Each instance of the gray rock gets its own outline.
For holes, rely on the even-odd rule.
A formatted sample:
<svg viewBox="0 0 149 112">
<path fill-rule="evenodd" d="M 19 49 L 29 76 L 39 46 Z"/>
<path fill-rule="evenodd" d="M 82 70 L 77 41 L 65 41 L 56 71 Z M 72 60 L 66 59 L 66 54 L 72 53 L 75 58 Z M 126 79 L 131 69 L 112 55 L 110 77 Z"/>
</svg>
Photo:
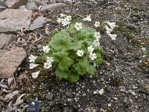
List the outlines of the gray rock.
<svg viewBox="0 0 149 112">
<path fill-rule="evenodd" d="M 27 2 L 27 0 L 7 0 L 6 3 L 9 8 L 14 8 L 14 9 L 26 4 Z"/>
<path fill-rule="evenodd" d="M 4 1 L 0 1 L 0 12 L 6 9 L 7 7 L 7 6 Z"/>
<path fill-rule="evenodd" d="M 43 6 L 42 5 L 41 11 L 45 11 L 52 10 L 56 8 L 64 7 L 66 5 L 63 3 L 53 3 L 55 4 L 51 4 Z"/>
<path fill-rule="evenodd" d="M 12 34 L 7 35 L 5 34 L 0 34 L 0 41 L 1 45 L 0 43 L 0 49 L 1 49 L 7 46 L 16 39 L 16 36 Z"/>
<path fill-rule="evenodd" d="M 5 27 L 1 27 L 0 25 L 0 33 L 12 34 L 16 34 L 16 30 L 14 29 L 9 28 Z"/>
<path fill-rule="evenodd" d="M 0 57 L 1 57 L 8 51 L 5 50 L 0 50 Z"/>
<path fill-rule="evenodd" d="M 12 32 L 20 30 L 24 28 L 27 28 L 28 26 L 28 20 L 31 16 L 32 15 L 32 11 L 27 10 L 11 9 L 8 9 L 4 10 L 2 13 L 1 11 L 0 18 L 0 32 L 5 32 L 9 31 Z M 4 29 L 4 30 L 2 29 L 3 27 Z"/>
<path fill-rule="evenodd" d="M 15 48 L 17 49 L 6 52 L 0 59 L 0 63 L 1 61 L 0 66 L 0 78 L 8 78 L 13 77 L 13 75 L 17 69 L 18 67 L 22 62 L 25 58 L 26 57 L 26 53 L 24 49 L 22 48 Z"/>
<path fill-rule="evenodd" d="M 48 19 L 42 16 L 41 16 L 37 18 L 36 18 L 28 30 L 33 30 L 43 27 L 45 23 L 47 20 Z"/>
<path fill-rule="evenodd" d="M 36 3 L 34 2 L 28 2 L 26 5 L 27 9 L 29 10 L 33 10 L 38 8 Z"/>
</svg>

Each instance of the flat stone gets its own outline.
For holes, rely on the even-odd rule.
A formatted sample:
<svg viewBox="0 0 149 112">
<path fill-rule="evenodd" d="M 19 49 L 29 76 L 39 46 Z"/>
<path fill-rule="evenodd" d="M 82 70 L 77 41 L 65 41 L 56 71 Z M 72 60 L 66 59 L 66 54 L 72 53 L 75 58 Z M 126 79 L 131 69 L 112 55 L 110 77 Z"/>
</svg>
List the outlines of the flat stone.
<svg viewBox="0 0 149 112">
<path fill-rule="evenodd" d="M 0 34 L 0 41 L 1 45 L 0 43 L 0 49 L 1 49 L 7 46 L 16 39 L 16 36 L 12 34 L 7 35 L 5 34 Z"/>
<path fill-rule="evenodd" d="M 12 50 L 5 53 L 0 59 L 0 78 L 8 78 L 13 77 L 13 75 L 17 69 L 18 67 L 22 62 L 25 58 L 26 57 L 26 53 L 24 49 L 22 48 L 17 48 L 14 50 Z"/>
<path fill-rule="evenodd" d="M 41 16 L 37 18 L 36 18 L 30 27 L 29 30 L 33 30 L 43 27 L 45 22 L 47 21 L 47 18 L 46 18 L 42 16 Z"/>
<path fill-rule="evenodd" d="M 0 57 L 2 57 L 7 51 L 8 50 L 0 50 Z"/>
<path fill-rule="evenodd" d="M 15 9 L 21 6 L 26 4 L 27 2 L 27 0 L 7 0 L 6 3 L 9 8 L 11 8 Z"/>
<path fill-rule="evenodd" d="M 53 3 L 55 4 L 51 4 L 43 6 L 42 5 L 41 11 L 54 10 L 52 9 L 63 7 L 66 5 L 63 3 Z"/>
<path fill-rule="evenodd" d="M 33 12 L 29 10 L 13 9 L 7 9 L 3 11 L 0 13 L 0 32 L 2 32 L 6 31 L 4 32 L 9 31 L 7 32 L 12 31 L 16 31 L 20 30 L 24 28 L 27 28 L 28 26 L 28 19 L 31 18 L 32 13 Z M 1 31 L 2 29 L 3 28 L 6 30 L 2 31 Z"/>
</svg>

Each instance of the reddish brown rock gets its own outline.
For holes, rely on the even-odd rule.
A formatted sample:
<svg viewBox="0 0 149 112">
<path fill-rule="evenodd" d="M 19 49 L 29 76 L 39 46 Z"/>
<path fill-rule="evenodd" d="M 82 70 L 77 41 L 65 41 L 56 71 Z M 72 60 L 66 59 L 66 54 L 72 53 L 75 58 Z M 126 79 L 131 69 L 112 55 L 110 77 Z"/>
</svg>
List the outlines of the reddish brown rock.
<svg viewBox="0 0 149 112">
<path fill-rule="evenodd" d="M 0 34 L 0 49 L 1 49 L 7 46 L 11 43 L 16 39 L 16 36 L 12 34 L 7 35 L 5 34 Z"/>
<path fill-rule="evenodd" d="M 18 67 L 22 62 L 25 58 L 26 57 L 26 53 L 24 49 L 22 48 L 17 48 L 14 50 L 12 50 L 5 53 L 0 59 L 0 78 L 8 78 L 13 77 L 13 75 L 17 69 Z"/>
</svg>

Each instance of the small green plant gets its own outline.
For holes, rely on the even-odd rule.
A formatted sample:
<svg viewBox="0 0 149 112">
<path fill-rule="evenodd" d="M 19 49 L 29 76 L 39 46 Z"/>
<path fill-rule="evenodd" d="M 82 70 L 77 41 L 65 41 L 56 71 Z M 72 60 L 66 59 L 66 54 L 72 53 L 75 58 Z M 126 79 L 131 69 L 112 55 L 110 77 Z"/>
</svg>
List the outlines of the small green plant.
<svg viewBox="0 0 149 112">
<path fill-rule="evenodd" d="M 93 44 L 96 39 L 94 36 L 95 30 L 92 28 L 88 27 L 84 27 L 78 31 L 76 29 L 74 24 L 71 24 L 69 28 L 68 29 L 64 29 L 57 33 L 51 37 L 51 41 L 48 44 L 51 49 L 50 52 L 44 54 L 45 57 L 53 57 L 54 61 L 53 64 L 56 70 L 55 69 L 56 76 L 60 78 L 61 79 L 65 78 L 71 82 L 77 82 L 78 79 L 79 81 L 79 76 L 82 75 L 89 73 L 89 74 L 94 75 L 96 71 L 96 69 L 93 65 L 93 63 L 95 63 L 99 66 L 102 62 L 102 60 L 100 52 L 102 48 L 100 47 L 102 46 L 97 46 Z M 89 48 L 91 48 L 94 50 L 90 51 L 89 52 Z"/>
<path fill-rule="evenodd" d="M 44 58 L 42 61 L 47 60 L 44 64 L 44 68 L 48 69 L 52 67 L 54 68 L 56 76 L 60 79 L 65 79 L 70 81 L 71 83 L 76 82 L 79 80 L 80 76 L 82 76 L 85 74 L 89 74 L 94 75 L 96 71 L 96 66 L 102 64 L 103 60 L 101 57 L 101 52 L 102 48 L 100 45 L 99 41 L 101 37 L 101 36 L 100 32 L 96 32 L 96 30 L 90 27 L 87 27 L 81 23 L 78 23 L 78 22 L 74 24 L 70 22 L 71 18 L 71 16 L 67 16 L 63 14 L 60 16 L 64 18 L 59 18 L 58 17 L 57 22 L 62 24 L 64 26 L 68 25 L 70 26 L 64 29 L 63 29 L 59 32 L 54 32 L 51 37 L 51 41 L 49 41 L 48 45 L 44 46 L 43 45 L 43 49 L 44 53 L 42 57 Z M 111 34 L 112 30 L 116 26 L 115 23 L 105 22 L 110 26 L 105 26 L 106 31 L 109 36 L 112 40 L 116 40 L 117 35 L 115 34 Z M 41 59 L 39 57 L 31 55 L 29 58 L 30 65 L 30 69 L 32 69 L 38 66 L 40 64 L 33 64 L 40 60 L 41 62 Z M 37 78 L 40 72 L 41 71 L 39 71 L 32 73 L 32 78 Z M 91 17 L 87 16 L 87 17 L 81 20 L 85 21 L 91 21 Z M 95 27 L 99 27 L 100 26 L 100 22 L 96 21 L 94 25 Z"/>
</svg>

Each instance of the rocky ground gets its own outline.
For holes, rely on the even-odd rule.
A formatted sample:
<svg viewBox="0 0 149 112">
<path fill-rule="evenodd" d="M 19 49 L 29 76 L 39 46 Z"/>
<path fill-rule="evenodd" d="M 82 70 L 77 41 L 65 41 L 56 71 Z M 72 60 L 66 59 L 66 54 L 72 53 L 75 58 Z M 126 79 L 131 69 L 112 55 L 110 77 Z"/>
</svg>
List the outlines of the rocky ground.
<svg viewBox="0 0 149 112">
<path fill-rule="evenodd" d="M 14 2 L 10 0 L 1 0 L 0 3 L 0 14 L 0 76 L 0 111 L 6 112 L 15 111 L 23 112 L 27 111 L 28 103 L 30 99 L 32 99 L 40 102 L 40 111 L 43 112 L 149 112 L 149 43 L 149 32 L 148 28 L 149 24 L 148 0 L 72 0 L 35 0 L 24 0 L 22 3 L 21 0 L 14 0 Z M 49 37 L 53 31 L 58 31 L 63 27 L 56 22 L 57 17 L 59 17 L 60 13 L 71 15 L 74 21 L 81 19 L 87 15 L 91 15 L 92 19 L 92 22 L 87 22 L 86 25 L 93 27 L 93 23 L 96 21 L 106 21 L 116 22 L 118 27 L 113 32 L 118 35 L 115 41 L 111 40 L 102 30 L 102 38 L 100 42 L 103 49 L 102 54 L 102 58 L 104 59 L 104 63 L 98 68 L 98 72 L 93 76 L 87 74 L 81 78 L 78 82 L 72 84 L 65 80 L 60 80 L 56 78 L 53 71 L 49 71 L 48 74 L 42 74 L 46 77 L 34 79 L 31 76 L 31 70 L 29 69 L 28 56 L 31 54 L 40 55 L 42 50 L 42 46 L 46 45 L 50 39 Z M 102 90 L 104 90 L 103 94 L 97 93 Z"/>
</svg>

